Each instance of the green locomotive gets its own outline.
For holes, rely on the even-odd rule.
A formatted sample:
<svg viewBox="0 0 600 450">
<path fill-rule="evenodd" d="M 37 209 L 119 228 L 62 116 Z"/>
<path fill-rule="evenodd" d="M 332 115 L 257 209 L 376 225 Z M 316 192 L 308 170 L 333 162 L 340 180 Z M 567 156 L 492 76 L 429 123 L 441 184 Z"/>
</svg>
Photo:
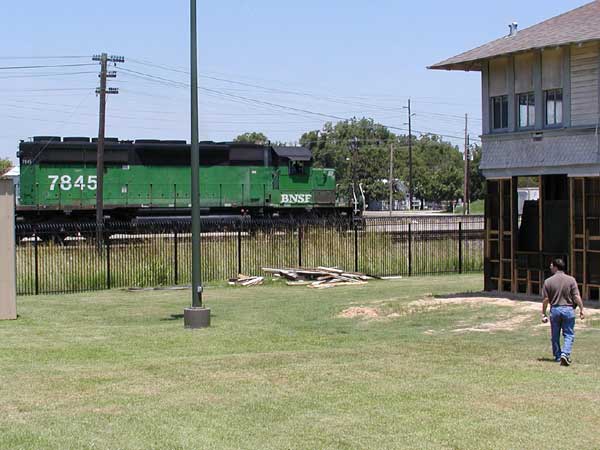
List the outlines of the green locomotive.
<svg viewBox="0 0 600 450">
<path fill-rule="evenodd" d="M 204 214 L 217 215 L 249 215 L 348 214 L 353 208 L 336 196 L 336 182 L 334 169 L 312 167 L 312 156 L 310 150 L 302 147 L 203 142 L 200 146 L 201 161 L 200 173 L 201 209 Z M 170 141 L 148 140 L 123 141 L 108 138 L 105 145 L 104 202 L 105 214 L 116 220 L 128 220 L 141 215 L 189 215 L 191 206 L 190 183 L 190 146 L 184 141 Z M 42 221 L 92 218 L 95 213 L 97 180 L 96 175 L 96 156 L 97 144 L 95 139 L 74 137 L 66 138 L 47 136 L 20 142 L 19 155 L 21 169 L 18 214 L 25 219 Z"/>
</svg>

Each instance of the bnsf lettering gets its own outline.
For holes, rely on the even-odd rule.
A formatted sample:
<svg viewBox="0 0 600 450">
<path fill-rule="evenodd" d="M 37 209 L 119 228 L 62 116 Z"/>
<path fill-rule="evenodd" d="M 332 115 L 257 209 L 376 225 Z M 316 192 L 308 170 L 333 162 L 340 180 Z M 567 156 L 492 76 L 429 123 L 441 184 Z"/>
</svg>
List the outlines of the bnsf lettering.
<svg viewBox="0 0 600 450">
<path fill-rule="evenodd" d="M 312 194 L 281 194 L 281 203 L 286 204 L 308 204 L 312 202 Z"/>
</svg>

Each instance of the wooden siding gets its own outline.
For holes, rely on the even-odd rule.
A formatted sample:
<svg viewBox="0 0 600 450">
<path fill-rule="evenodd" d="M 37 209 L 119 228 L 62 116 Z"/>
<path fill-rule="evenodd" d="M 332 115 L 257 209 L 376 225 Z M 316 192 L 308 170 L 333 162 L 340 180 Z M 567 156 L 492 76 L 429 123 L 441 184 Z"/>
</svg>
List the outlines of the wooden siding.
<svg viewBox="0 0 600 450">
<path fill-rule="evenodd" d="M 594 43 L 581 46 L 573 46 L 571 50 L 571 122 L 573 126 L 597 125 L 599 117 L 599 77 L 600 51 L 597 43 Z"/>
<path fill-rule="evenodd" d="M 509 58 L 503 57 L 505 58 L 497 58 L 489 61 L 489 89 L 491 97 L 499 96 L 508 94 L 509 88 L 508 70 Z"/>
<path fill-rule="evenodd" d="M 557 49 L 545 49 L 542 53 L 542 89 L 545 90 L 563 88 L 563 51 L 562 47 Z"/>
<path fill-rule="evenodd" d="M 514 61 L 515 83 L 515 93 L 519 94 L 522 93 L 534 92 L 534 60 L 537 54 L 531 53 L 526 53 L 524 54 L 515 55 Z"/>
</svg>

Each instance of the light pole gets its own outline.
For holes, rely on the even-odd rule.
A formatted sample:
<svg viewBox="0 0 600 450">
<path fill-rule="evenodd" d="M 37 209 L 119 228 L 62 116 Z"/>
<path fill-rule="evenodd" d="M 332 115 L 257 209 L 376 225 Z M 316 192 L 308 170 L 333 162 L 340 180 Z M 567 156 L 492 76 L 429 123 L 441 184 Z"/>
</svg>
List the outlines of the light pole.
<svg viewBox="0 0 600 450">
<path fill-rule="evenodd" d="M 196 0 L 190 0 L 190 47 L 191 53 L 190 57 L 191 67 L 191 160 L 192 232 L 192 296 L 191 307 L 184 309 L 184 328 L 202 328 L 210 326 L 210 309 L 203 307 L 200 256 L 200 191 L 199 187 L 200 177 L 199 171 L 200 165 L 198 119 L 198 85 L 197 62 L 197 23 Z"/>
</svg>

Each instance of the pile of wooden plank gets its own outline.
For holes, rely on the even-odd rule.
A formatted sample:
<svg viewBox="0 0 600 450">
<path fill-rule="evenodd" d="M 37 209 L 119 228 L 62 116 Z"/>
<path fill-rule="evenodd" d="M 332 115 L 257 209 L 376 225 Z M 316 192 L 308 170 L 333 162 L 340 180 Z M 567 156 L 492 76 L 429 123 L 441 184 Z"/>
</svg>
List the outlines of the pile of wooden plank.
<svg viewBox="0 0 600 450">
<path fill-rule="evenodd" d="M 320 289 L 331 288 L 337 286 L 346 286 L 350 285 L 355 286 L 367 284 L 367 281 L 373 278 L 362 273 L 348 272 L 336 267 L 319 267 L 315 268 L 263 268 L 263 271 L 276 277 L 280 277 L 287 280 L 286 284 L 290 286 L 308 286 L 309 288 Z"/>
<path fill-rule="evenodd" d="M 237 278 L 233 278 L 229 279 L 229 285 L 238 286 L 244 286 L 246 287 L 251 286 L 262 285 L 264 281 L 264 277 L 256 276 L 247 276 L 240 273 Z"/>
</svg>

